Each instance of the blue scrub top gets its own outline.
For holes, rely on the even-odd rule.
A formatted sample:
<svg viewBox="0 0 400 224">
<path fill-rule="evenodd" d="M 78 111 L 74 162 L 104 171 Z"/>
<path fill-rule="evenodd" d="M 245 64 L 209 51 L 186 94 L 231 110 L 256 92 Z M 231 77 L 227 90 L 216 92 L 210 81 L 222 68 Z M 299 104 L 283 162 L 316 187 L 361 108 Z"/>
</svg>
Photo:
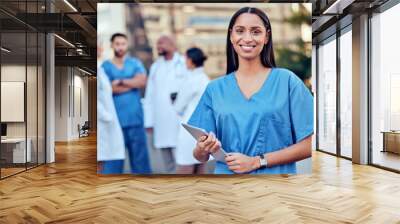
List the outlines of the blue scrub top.
<svg viewBox="0 0 400 224">
<path fill-rule="evenodd" d="M 122 128 L 133 126 L 143 126 L 143 111 L 141 101 L 140 102 L 141 97 L 139 89 L 133 89 L 129 91 L 121 94 L 113 94 L 114 103 L 118 117 L 120 123 Z M 135 58 L 131 57 L 127 57 L 124 61 L 124 65 L 122 69 L 117 68 L 110 60 L 106 60 L 102 65 L 104 70 L 111 82 L 118 79 L 128 79 L 133 77 L 138 74 L 146 74 L 146 71 L 141 61 Z"/>
<path fill-rule="evenodd" d="M 235 73 L 228 74 L 209 83 L 188 123 L 214 133 L 221 142 L 223 149 L 228 152 L 238 152 L 250 156 L 255 156 L 282 149 L 299 142 L 313 133 L 313 98 L 310 92 L 299 78 L 291 71 L 281 68 L 273 68 L 260 90 L 247 99 L 243 95 L 237 83 Z M 254 170 L 251 174 L 291 174 L 296 173 L 296 162 L 292 163 Z M 234 174 L 225 163 L 217 162 L 214 174 Z"/>
</svg>

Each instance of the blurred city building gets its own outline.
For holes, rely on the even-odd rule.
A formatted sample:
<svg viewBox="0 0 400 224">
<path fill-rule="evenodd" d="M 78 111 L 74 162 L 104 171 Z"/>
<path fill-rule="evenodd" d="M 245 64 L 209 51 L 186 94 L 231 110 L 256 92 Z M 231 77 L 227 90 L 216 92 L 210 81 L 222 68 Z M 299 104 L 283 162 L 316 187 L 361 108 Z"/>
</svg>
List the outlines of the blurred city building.
<svg viewBox="0 0 400 224">
<path fill-rule="evenodd" d="M 292 15 L 300 10 L 298 2 L 294 4 L 254 3 L 249 4 L 237 3 L 228 4 L 220 3 L 211 4 L 201 3 L 194 3 L 190 4 L 182 3 L 143 3 L 139 4 L 134 3 L 130 4 L 112 4 L 112 12 L 111 9 L 111 4 L 99 4 L 98 9 L 98 36 L 102 39 L 108 40 L 112 33 L 117 32 L 129 33 L 131 44 L 131 52 L 143 60 L 147 67 L 151 62 L 151 58 L 157 58 L 157 52 L 154 47 L 157 40 L 162 34 L 172 35 L 176 38 L 179 51 L 182 53 L 190 47 L 195 46 L 199 47 L 205 51 L 209 58 L 205 65 L 205 71 L 212 78 L 225 74 L 226 56 L 227 29 L 230 18 L 239 8 L 251 5 L 265 11 L 269 17 L 272 27 L 274 45 L 275 49 L 283 48 L 290 48 L 295 49 L 297 45 L 297 40 L 301 40 L 309 45 L 307 54 L 311 58 L 311 29 L 310 24 L 293 26 L 288 20 Z M 106 55 L 111 56 L 111 53 L 106 44 Z M 311 12 L 311 4 L 304 4 L 307 9 Z"/>
</svg>

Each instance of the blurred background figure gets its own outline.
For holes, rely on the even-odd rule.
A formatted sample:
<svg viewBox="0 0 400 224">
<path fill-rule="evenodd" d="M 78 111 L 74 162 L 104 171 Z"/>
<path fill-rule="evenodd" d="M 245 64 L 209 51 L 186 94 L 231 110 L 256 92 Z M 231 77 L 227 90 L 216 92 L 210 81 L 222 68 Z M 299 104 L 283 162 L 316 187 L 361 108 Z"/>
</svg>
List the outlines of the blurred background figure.
<svg viewBox="0 0 400 224">
<path fill-rule="evenodd" d="M 161 173 L 175 173 L 175 162 L 173 150 L 176 146 L 179 126 L 179 119 L 172 105 L 185 74 L 187 70 L 183 56 L 177 52 L 175 41 L 172 37 L 166 36 L 161 36 L 158 40 L 156 45 L 159 57 L 151 66 L 148 83 L 146 88 L 144 104 L 145 116 L 145 126 L 148 130 L 148 134 L 153 134 L 153 143 L 156 150 L 160 150 L 161 160 L 158 164 L 162 165 L 161 170 L 154 171 Z"/>
<path fill-rule="evenodd" d="M 98 127 L 97 134 L 97 159 L 100 163 L 99 174 L 119 174 L 123 173 L 123 167 L 125 156 L 125 146 L 121 127 L 116 113 L 112 95 L 112 89 L 110 81 L 102 68 L 98 66 L 97 99 L 97 123 Z M 97 56 L 98 60 L 101 58 L 102 52 L 101 44 L 97 43 Z"/>
<path fill-rule="evenodd" d="M 204 72 L 204 62 L 207 58 L 201 49 L 197 48 L 191 48 L 186 51 L 186 65 L 188 69 L 188 73 L 187 73 L 179 91 L 178 91 L 176 100 L 174 103 L 174 107 L 179 116 L 182 123 L 186 123 L 195 109 L 209 81 L 208 77 Z M 196 145 L 196 140 L 180 125 L 178 136 L 178 143 L 175 151 L 176 165 L 176 174 L 201 174 L 205 173 L 206 167 L 206 163 L 201 163 L 193 157 L 193 150 Z"/>
<path fill-rule="evenodd" d="M 140 89 L 145 87 L 147 79 L 146 71 L 141 61 L 136 58 L 127 55 L 128 45 L 128 40 L 126 35 L 121 33 L 114 33 L 111 38 L 111 46 L 114 51 L 114 57 L 110 60 L 106 60 L 102 66 L 112 84 L 113 97 L 116 110 L 123 132 L 126 147 L 128 151 L 131 170 L 132 173 L 145 174 L 151 173 L 146 140 L 146 136 L 144 126 L 142 105 L 140 99 Z"/>
</svg>

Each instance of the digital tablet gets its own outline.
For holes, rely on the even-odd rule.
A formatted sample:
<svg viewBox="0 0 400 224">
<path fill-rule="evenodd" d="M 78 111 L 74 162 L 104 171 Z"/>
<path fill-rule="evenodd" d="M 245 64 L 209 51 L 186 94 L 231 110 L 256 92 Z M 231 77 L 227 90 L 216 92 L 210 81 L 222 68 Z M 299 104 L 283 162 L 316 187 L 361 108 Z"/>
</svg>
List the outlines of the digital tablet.
<svg viewBox="0 0 400 224">
<path fill-rule="evenodd" d="M 196 140 L 197 141 L 200 137 L 206 135 L 207 137 L 208 133 L 205 130 L 191 125 L 182 123 L 182 125 Z M 211 155 L 218 161 L 224 162 L 225 164 L 225 160 L 226 152 L 221 148 L 216 152 Z"/>
</svg>

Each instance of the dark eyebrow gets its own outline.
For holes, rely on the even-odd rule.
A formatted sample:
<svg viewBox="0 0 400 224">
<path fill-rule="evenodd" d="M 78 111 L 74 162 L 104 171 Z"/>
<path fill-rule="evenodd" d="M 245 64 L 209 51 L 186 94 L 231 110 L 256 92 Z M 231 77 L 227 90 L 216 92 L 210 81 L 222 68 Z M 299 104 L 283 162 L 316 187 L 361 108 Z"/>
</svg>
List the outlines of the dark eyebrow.
<svg viewBox="0 0 400 224">
<path fill-rule="evenodd" d="M 249 28 L 252 29 L 258 29 L 256 28 L 261 29 L 264 27 L 260 26 L 253 26 Z M 234 28 L 245 28 L 247 27 L 240 25 L 236 25 L 238 26 L 234 26 Z"/>
</svg>

